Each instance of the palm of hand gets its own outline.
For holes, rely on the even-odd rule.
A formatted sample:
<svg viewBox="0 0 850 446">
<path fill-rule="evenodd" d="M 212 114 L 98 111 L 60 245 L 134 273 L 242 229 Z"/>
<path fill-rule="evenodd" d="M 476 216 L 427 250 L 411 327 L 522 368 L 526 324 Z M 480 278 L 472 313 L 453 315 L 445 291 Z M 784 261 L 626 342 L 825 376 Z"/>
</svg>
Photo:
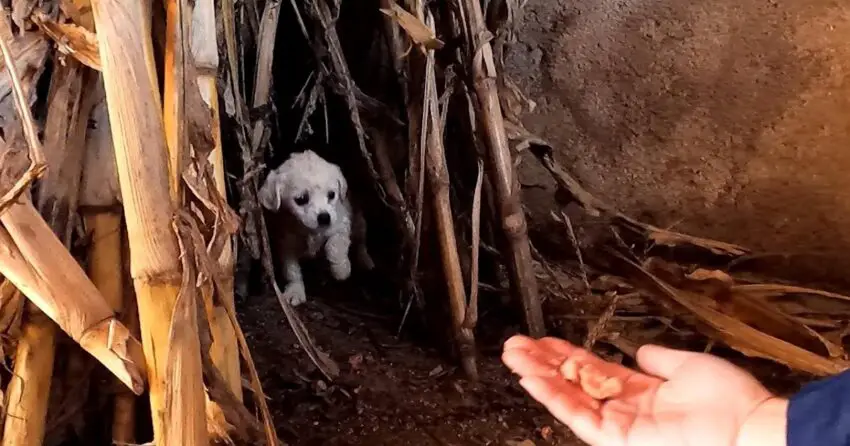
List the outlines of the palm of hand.
<svg viewBox="0 0 850 446">
<path fill-rule="evenodd" d="M 656 347 L 637 356 L 647 374 L 633 371 L 617 364 L 609 363 L 562 340 L 547 338 L 539 340 L 519 337 L 510 339 L 505 347 L 504 362 L 516 373 L 522 376 L 521 385 L 557 418 L 565 423 L 583 440 L 593 445 L 609 446 L 711 445 L 726 444 L 733 445 L 739 429 L 747 415 L 771 395 L 754 378 L 723 360 L 707 355 L 663 349 Z M 567 358 L 592 367 L 607 376 L 617 378 L 623 383 L 621 394 L 601 403 L 583 392 L 581 386 L 563 378 L 557 368 Z"/>
</svg>

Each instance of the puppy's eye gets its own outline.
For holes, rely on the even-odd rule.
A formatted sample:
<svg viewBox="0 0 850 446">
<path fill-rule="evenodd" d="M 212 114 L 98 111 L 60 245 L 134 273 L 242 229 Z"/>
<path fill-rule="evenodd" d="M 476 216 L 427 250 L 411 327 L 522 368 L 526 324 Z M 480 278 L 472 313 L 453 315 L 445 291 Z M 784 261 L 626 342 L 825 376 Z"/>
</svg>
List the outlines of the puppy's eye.
<svg viewBox="0 0 850 446">
<path fill-rule="evenodd" d="M 303 193 L 295 198 L 294 201 L 298 206 L 302 206 L 306 205 L 309 201 L 309 196 L 307 193 Z"/>
<path fill-rule="evenodd" d="M 329 191 L 327 195 L 329 201 L 331 201 L 335 199 L 336 195 L 335 191 Z"/>
</svg>

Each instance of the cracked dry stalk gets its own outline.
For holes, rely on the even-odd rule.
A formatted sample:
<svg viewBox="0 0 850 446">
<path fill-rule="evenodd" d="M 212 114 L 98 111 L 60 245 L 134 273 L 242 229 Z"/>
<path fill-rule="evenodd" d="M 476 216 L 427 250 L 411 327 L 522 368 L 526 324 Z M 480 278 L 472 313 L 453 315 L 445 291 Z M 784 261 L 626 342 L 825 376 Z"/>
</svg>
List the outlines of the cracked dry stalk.
<svg viewBox="0 0 850 446">
<path fill-rule="evenodd" d="M 205 417 L 189 417 L 176 429 L 168 429 L 167 413 L 205 413 L 205 395 L 202 388 L 194 386 L 173 388 L 178 398 L 168 398 L 169 384 L 175 384 L 168 375 L 168 361 L 176 356 L 185 373 L 180 382 L 202 382 L 200 346 L 196 337 L 179 337 L 170 339 L 173 312 L 181 285 L 182 274 L 177 239 L 170 224 L 175 210 L 169 187 L 168 156 L 158 85 L 154 76 L 155 71 L 148 5 L 144 2 L 123 2 L 116 0 L 102 0 L 92 3 L 100 50 L 109 115 L 131 256 L 131 273 L 137 298 L 142 337 L 150 386 L 150 399 L 155 443 L 160 446 L 192 446 L 209 444 Z"/>
<path fill-rule="evenodd" d="M 0 230 L 0 246 L 6 248 L 0 256 L 0 272 L 85 350 L 97 359 L 135 393 L 141 394 L 144 389 L 144 379 L 141 369 L 144 362 L 140 346 L 127 327 L 120 323 L 111 309 L 77 262 L 62 244 L 28 199 L 22 197 L 2 215 Z"/>
<path fill-rule="evenodd" d="M 193 12 L 193 17 L 190 47 L 198 75 L 198 82 L 202 99 L 212 111 L 212 132 L 215 144 L 209 158 L 213 168 L 215 185 L 222 197 L 226 197 L 225 171 L 222 148 L 216 78 L 219 65 L 214 4 L 213 0 L 197 0 Z M 229 237 L 225 242 L 218 260 L 221 276 L 221 305 L 216 305 L 213 309 L 210 325 L 212 340 L 210 355 L 213 363 L 238 401 L 243 402 L 242 379 L 240 365 L 239 349 L 235 328 L 232 324 L 224 304 L 234 309 L 234 255 L 232 241 Z M 228 425 L 221 407 L 207 396 L 208 431 L 213 439 L 228 437 Z M 213 296 L 205 296 L 204 300 L 209 300 Z"/>
<path fill-rule="evenodd" d="M 125 298 L 130 288 L 126 286 L 126 280 L 129 276 L 128 267 L 116 271 L 116 265 L 125 265 L 129 253 L 125 244 L 116 165 L 101 76 L 98 74 L 87 90 L 87 96 L 94 104 L 89 120 L 95 124 L 86 134 L 86 150 L 79 201 L 80 213 L 90 236 L 88 274 L 92 281 L 113 309 L 136 337 L 138 326 L 132 301 Z M 135 444 L 135 412 L 136 395 L 121 389 L 115 394 L 112 430 L 112 441 L 116 444 Z"/>
<path fill-rule="evenodd" d="M 268 105 L 271 100 L 274 52 L 276 36 L 281 5 L 279 1 L 266 1 L 259 30 L 256 69 L 255 75 L 254 90 L 251 103 L 256 108 Z M 267 129 L 265 120 L 259 118 L 254 125 L 251 137 L 252 150 L 255 154 L 259 150 L 261 142 Z"/>
<path fill-rule="evenodd" d="M 119 212 L 109 211 L 96 211 L 83 214 L 91 239 L 91 243 L 89 247 L 89 262 L 88 273 L 92 281 L 116 313 L 121 315 L 124 310 L 124 290 L 123 275 L 120 270 L 116 270 L 116 265 L 122 265 L 122 217 Z M 122 389 L 115 396 L 112 440 L 117 444 L 129 444 L 135 441 L 132 429 L 133 425 L 135 395 Z"/>
<path fill-rule="evenodd" d="M 463 369 L 471 380 L 478 380 L 478 375 L 475 356 L 475 342 L 473 330 L 465 325 L 467 305 L 462 269 L 460 263 L 454 224 L 454 218 L 450 201 L 450 179 L 445 156 L 445 148 L 443 142 L 443 130 L 440 123 L 440 114 L 434 68 L 435 62 L 434 50 L 427 50 L 425 93 L 424 106 L 422 112 L 427 118 L 423 131 L 427 132 L 425 149 L 427 177 L 433 202 L 434 216 L 439 240 L 443 269 L 446 280 L 455 339 L 459 352 Z M 433 19 L 429 11 L 426 23 L 433 28 Z"/>
<path fill-rule="evenodd" d="M 190 155 L 187 130 L 185 125 L 186 111 L 185 91 L 186 75 L 185 65 L 188 49 L 189 31 L 186 18 L 192 14 L 191 8 L 187 11 L 182 8 L 182 0 L 165 0 L 166 14 L 166 22 L 163 87 L 163 120 L 165 132 L 165 139 L 168 153 L 169 169 L 168 183 L 171 197 L 176 207 L 180 207 L 183 201 L 182 190 L 182 174 L 186 167 Z"/>
<path fill-rule="evenodd" d="M 532 267 L 526 220 L 522 207 L 518 180 L 515 174 L 499 99 L 497 81 L 498 75 L 491 45 L 486 39 L 487 31 L 480 2 L 476 0 L 462 0 L 460 6 L 461 20 L 468 32 L 468 52 L 471 56 L 472 70 L 478 116 L 488 151 L 489 175 L 496 197 L 501 224 L 507 243 L 506 262 L 510 270 L 513 293 L 522 304 L 528 332 L 533 337 L 545 336 L 545 326 L 539 297 L 537 280 Z"/>
<path fill-rule="evenodd" d="M 88 110 L 81 109 L 81 95 L 84 79 L 84 68 L 75 61 L 69 61 L 63 66 L 58 66 L 51 80 L 48 102 L 49 106 L 43 148 L 48 171 L 42 176 L 38 208 L 56 234 L 67 247 L 70 242 L 71 217 L 76 209 L 84 146 L 83 141 Z M 9 383 L 8 417 L 6 417 L 2 445 L 40 445 L 45 435 L 45 422 L 54 366 L 55 344 L 58 328 L 54 322 L 33 305 L 29 303 L 20 341 L 17 346 L 14 373 L 18 378 Z"/>
</svg>

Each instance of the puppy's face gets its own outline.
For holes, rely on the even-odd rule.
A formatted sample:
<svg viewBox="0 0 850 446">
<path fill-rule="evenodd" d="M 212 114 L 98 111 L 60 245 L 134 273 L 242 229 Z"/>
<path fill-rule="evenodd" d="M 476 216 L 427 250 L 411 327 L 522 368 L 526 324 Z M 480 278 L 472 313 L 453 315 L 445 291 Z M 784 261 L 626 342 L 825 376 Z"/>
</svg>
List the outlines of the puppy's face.
<svg viewBox="0 0 850 446">
<path fill-rule="evenodd" d="M 306 228 L 313 232 L 321 231 L 331 227 L 341 218 L 342 200 L 346 199 L 347 184 L 339 167 L 326 161 L 310 150 L 294 154 L 284 163 L 269 174 L 258 194 L 262 206 L 272 211 L 283 211 L 294 217 Z"/>
</svg>

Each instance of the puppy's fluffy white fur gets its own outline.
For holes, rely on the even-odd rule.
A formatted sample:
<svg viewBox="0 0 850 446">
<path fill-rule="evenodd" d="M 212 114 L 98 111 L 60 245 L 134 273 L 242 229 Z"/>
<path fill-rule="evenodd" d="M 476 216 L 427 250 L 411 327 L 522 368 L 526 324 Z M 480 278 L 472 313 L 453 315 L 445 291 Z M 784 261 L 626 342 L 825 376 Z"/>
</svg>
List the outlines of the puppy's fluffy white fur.
<svg viewBox="0 0 850 446">
<path fill-rule="evenodd" d="M 291 155 L 284 163 L 268 175 L 258 194 L 261 205 L 281 217 L 284 233 L 279 237 L 283 268 L 287 284 L 286 293 L 292 305 L 300 305 L 307 300 L 301 272 L 300 259 L 314 258 L 322 249 L 329 263 L 332 276 L 337 280 L 346 280 L 351 274 L 350 248 L 354 245 L 357 262 L 365 269 L 372 269 L 374 265 L 365 245 L 366 224 L 362 214 L 353 208 L 348 196 L 348 184 L 339 167 L 325 160 L 310 150 Z"/>
</svg>

